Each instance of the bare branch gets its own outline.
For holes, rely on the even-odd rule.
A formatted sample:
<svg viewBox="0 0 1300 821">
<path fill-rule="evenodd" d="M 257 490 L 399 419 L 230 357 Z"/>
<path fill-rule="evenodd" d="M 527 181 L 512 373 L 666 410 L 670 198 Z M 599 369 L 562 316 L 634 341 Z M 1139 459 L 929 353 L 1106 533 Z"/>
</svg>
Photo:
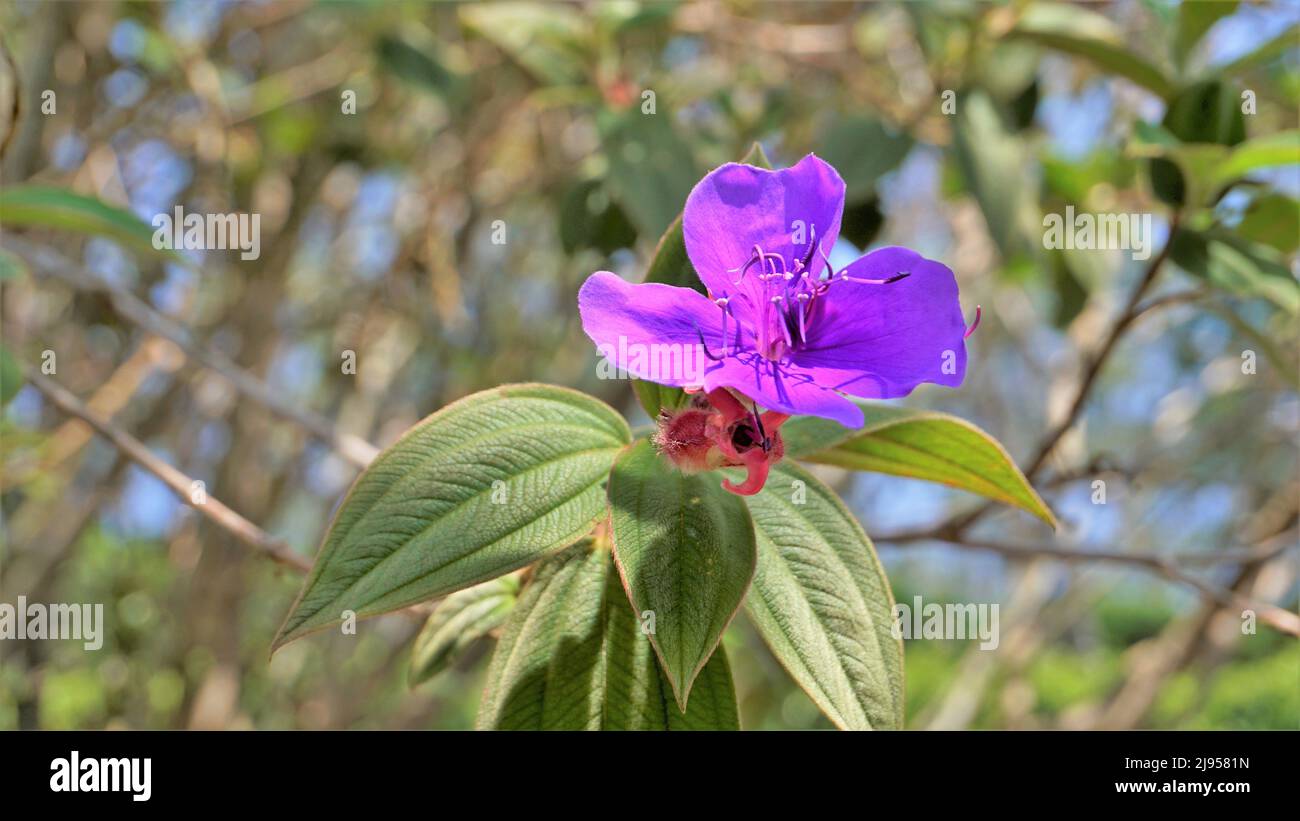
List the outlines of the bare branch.
<svg viewBox="0 0 1300 821">
<path fill-rule="evenodd" d="M 1212 584 L 1182 569 L 1176 561 L 1179 557 L 1194 557 L 1227 562 L 1248 563 L 1266 560 L 1283 552 L 1289 545 L 1285 543 L 1256 550 L 1227 552 L 1168 555 L 1127 553 L 1121 551 L 1068 549 L 1050 545 L 1022 545 L 950 535 L 946 537 L 918 532 L 899 534 L 895 537 L 875 537 L 876 542 L 900 542 L 930 540 L 942 541 L 964 548 L 993 551 L 1016 560 L 1046 559 L 1067 562 L 1101 562 L 1127 564 L 1154 572 L 1170 580 L 1193 587 L 1204 597 L 1222 606 L 1254 610 L 1260 619 L 1285 633 L 1300 637 L 1300 615 L 1264 602 L 1255 602 L 1232 591 Z"/>
<path fill-rule="evenodd" d="M 1036 454 L 1025 471 L 1025 475 L 1031 479 L 1039 472 L 1061 439 L 1073 426 L 1087 401 L 1096 380 L 1119 340 L 1138 316 L 1141 301 L 1156 279 L 1161 268 L 1172 248 L 1174 237 L 1179 229 L 1181 213 L 1175 210 L 1169 229 L 1169 236 L 1160 252 L 1151 260 L 1138 283 L 1130 295 L 1123 311 L 1115 322 L 1095 355 L 1089 361 L 1066 416 L 1045 438 Z"/>
<path fill-rule="evenodd" d="M 1136 308 L 1134 312 L 1135 316 L 1140 316 L 1148 312 L 1180 304 L 1194 302 L 1207 297 L 1209 293 L 1208 289 L 1199 289 L 1199 288 L 1173 292 L 1162 296 L 1154 297 Z"/>
<path fill-rule="evenodd" d="M 220 352 L 196 342 L 187 329 L 159 313 L 129 291 L 80 268 L 60 253 L 8 235 L 4 244 L 26 258 L 33 266 L 79 288 L 104 292 L 109 296 L 114 307 L 121 315 L 146 331 L 169 340 L 183 350 L 188 357 L 225 378 L 243 395 L 265 406 L 278 415 L 296 423 L 318 438 L 328 443 L 336 452 L 358 467 L 366 467 L 380 452 L 377 448 L 359 437 L 339 431 L 327 418 L 290 402 L 257 377 L 244 370 Z"/>
<path fill-rule="evenodd" d="M 1087 365 L 1065 418 L 1049 431 L 1023 473 L 1031 482 L 1041 470 L 1065 434 L 1073 427 L 1086 403 L 1100 373 L 1120 339 L 1138 317 L 1155 306 L 1141 306 L 1143 298 L 1156 279 L 1172 248 L 1174 237 L 1181 224 L 1181 212 L 1175 211 L 1170 223 L 1169 235 L 1160 252 L 1152 258 L 1138 283 L 1130 294 L 1125 307 L 1097 351 Z M 964 533 L 995 506 L 990 502 L 971 511 L 951 518 L 936 530 L 948 535 Z"/>
<path fill-rule="evenodd" d="M 26 379 L 55 405 L 65 412 L 86 422 L 132 460 L 162 480 L 183 501 L 247 545 L 288 567 L 304 572 L 310 569 L 310 562 L 291 552 L 283 541 L 273 537 L 210 495 L 206 495 L 202 503 L 195 503 L 191 497 L 193 479 L 155 455 L 142 443 L 104 417 L 86 407 L 77 397 L 32 367 L 24 368 Z"/>
</svg>

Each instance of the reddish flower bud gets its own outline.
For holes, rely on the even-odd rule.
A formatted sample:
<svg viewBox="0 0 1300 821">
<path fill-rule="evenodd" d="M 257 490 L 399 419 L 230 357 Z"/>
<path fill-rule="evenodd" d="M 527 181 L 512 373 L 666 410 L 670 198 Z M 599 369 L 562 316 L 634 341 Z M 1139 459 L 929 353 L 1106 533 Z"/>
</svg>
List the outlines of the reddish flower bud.
<svg viewBox="0 0 1300 821">
<path fill-rule="evenodd" d="M 783 458 L 784 446 L 778 428 L 788 418 L 786 414 L 770 411 L 759 414 L 746 408 L 734 395 L 725 389 L 718 389 L 707 394 L 696 394 L 690 406 L 678 411 L 662 410 L 657 421 L 659 426 L 652 440 L 659 452 L 687 474 L 727 467 L 747 467 L 747 480 L 737 485 L 726 479 L 721 485 L 737 495 L 752 495 L 760 491 L 765 484 L 771 465 Z"/>
</svg>

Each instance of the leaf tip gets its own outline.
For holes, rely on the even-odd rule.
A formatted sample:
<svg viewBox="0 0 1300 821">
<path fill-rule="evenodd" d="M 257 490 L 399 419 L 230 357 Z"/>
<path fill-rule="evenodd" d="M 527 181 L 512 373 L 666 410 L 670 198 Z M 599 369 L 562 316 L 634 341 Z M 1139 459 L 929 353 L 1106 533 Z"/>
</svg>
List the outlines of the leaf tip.
<svg viewBox="0 0 1300 821">
<path fill-rule="evenodd" d="M 1024 483 L 1030 494 L 1033 504 L 1029 505 L 1019 505 L 1025 510 L 1048 525 L 1055 533 L 1060 531 L 1060 523 L 1054 512 L 1042 498 L 1026 477 L 1021 474 L 1024 479 Z"/>
<path fill-rule="evenodd" d="M 297 602 L 286 616 L 285 620 L 273 638 L 268 654 L 268 662 L 279 649 L 312 631 L 303 629 L 301 621 L 297 624 L 291 627 L 289 622 L 297 612 Z"/>
<path fill-rule="evenodd" d="M 294 639 L 288 636 L 282 631 L 277 633 L 270 646 L 268 653 L 268 662 L 272 660 L 276 652 L 288 643 Z"/>
<path fill-rule="evenodd" d="M 687 711 L 687 705 L 692 684 L 690 681 L 680 682 L 674 679 L 670 679 L 671 688 L 673 692 L 674 700 L 681 714 L 685 715 Z"/>
</svg>

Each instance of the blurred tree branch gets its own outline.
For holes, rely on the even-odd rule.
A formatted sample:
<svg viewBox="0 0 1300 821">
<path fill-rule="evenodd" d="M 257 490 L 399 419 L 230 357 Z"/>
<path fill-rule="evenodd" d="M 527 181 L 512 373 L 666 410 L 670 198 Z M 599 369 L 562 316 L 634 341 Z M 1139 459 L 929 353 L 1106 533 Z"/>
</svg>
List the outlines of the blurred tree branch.
<svg viewBox="0 0 1300 821">
<path fill-rule="evenodd" d="M 330 420 L 316 413 L 293 404 L 279 395 L 267 384 L 241 368 L 222 353 L 196 342 L 185 328 L 159 313 L 129 291 L 106 281 L 80 268 L 58 252 L 11 236 L 6 238 L 5 245 L 26 258 L 34 267 L 79 288 L 105 292 L 119 313 L 146 331 L 169 340 L 181 348 L 189 358 L 223 376 L 242 394 L 264 405 L 277 414 L 296 423 L 329 445 L 348 461 L 359 467 L 366 467 L 379 452 L 378 448 L 357 436 L 339 431 Z"/>
<path fill-rule="evenodd" d="M 310 570 L 310 562 L 290 551 L 284 542 L 270 535 L 216 499 L 205 494 L 202 501 L 195 501 L 192 495 L 194 480 L 152 453 L 144 444 L 83 404 L 78 398 L 31 366 L 24 368 L 25 378 L 57 407 L 87 423 L 128 457 L 164 482 L 184 502 L 247 545 L 288 567 L 304 572 Z"/>
<path fill-rule="evenodd" d="M 1162 300 L 1143 306 L 1141 302 L 1156 280 L 1163 264 L 1171 252 L 1174 237 L 1181 224 L 1181 212 L 1176 211 L 1171 218 L 1168 236 L 1162 249 L 1150 262 L 1130 294 L 1123 309 L 1094 355 L 1089 359 L 1065 417 L 1047 433 L 1023 472 L 1030 481 L 1036 478 L 1063 437 L 1076 423 L 1097 381 L 1098 376 L 1122 337 L 1139 317 L 1156 308 L 1178 303 L 1183 300 Z M 923 533 L 914 533 L 876 536 L 879 541 L 914 541 L 918 536 L 950 541 L 958 541 L 978 521 L 997 506 L 990 501 L 966 513 L 957 515 Z"/>
<path fill-rule="evenodd" d="M 1085 562 L 1089 561 L 1127 564 L 1151 570 L 1171 580 L 1193 587 L 1205 598 L 1215 602 L 1220 606 L 1254 610 L 1262 620 L 1283 632 L 1300 637 L 1300 616 L 1268 603 L 1251 601 L 1228 589 L 1211 584 L 1181 568 L 1177 561 L 1186 561 L 1190 555 L 1194 561 L 1205 563 L 1251 564 L 1269 560 L 1292 546 L 1286 540 L 1278 540 L 1259 548 L 1238 551 L 1191 554 L 1180 554 L 1177 560 L 1172 556 L 1100 550 L 1071 550 L 1048 545 L 1022 545 L 962 537 L 950 542 L 961 547 L 992 551 L 1017 560 L 1050 559 L 1067 562 Z"/>
</svg>

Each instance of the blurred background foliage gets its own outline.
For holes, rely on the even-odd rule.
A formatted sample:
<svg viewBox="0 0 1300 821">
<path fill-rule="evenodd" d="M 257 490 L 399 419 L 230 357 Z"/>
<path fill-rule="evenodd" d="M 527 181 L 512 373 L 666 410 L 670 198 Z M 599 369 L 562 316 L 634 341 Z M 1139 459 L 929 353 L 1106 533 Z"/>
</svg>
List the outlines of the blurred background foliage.
<svg viewBox="0 0 1300 821">
<path fill-rule="evenodd" d="M 33 2 L 0 2 L 5 59 L 0 120 L 6 132 L 0 371 L 3 545 L 0 601 L 105 602 L 108 629 L 103 650 L 87 654 L 77 642 L 0 643 L 0 727 L 470 727 L 491 639 L 465 643 L 428 682 L 408 687 L 408 657 L 429 606 L 362 623 L 356 636 L 317 634 L 266 659 L 269 644 L 301 581 L 195 515 L 163 485 L 22 384 L 21 369 L 56 351 L 57 380 L 248 518 L 310 557 L 356 468 L 330 446 L 126 317 L 110 296 L 50 275 L 23 250 L 50 249 L 110 287 L 130 292 L 269 385 L 277 396 L 381 447 L 449 400 L 507 381 L 547 381 L 577 387 L 640 415 L 627 382 L 597 380 L 595 353 L 579 327 L 574 294 L 589 272 L 608 268 L 636 281 L 696 179 L 759 142 L 778 166 L 814 150 L 839 168 L 850 192 L 836 262 L 879 244 L 905 244 L 954 268 L 967 310 L 985 309 L 961 390 L 922 389 L 905 401 L 971 418 L 1027 461 L 1069 406 L 1083 369 L 1148 265 L 1121 251 L 1045 250 L 1042 215 L 1076 211 L 1154 214 L 1154 253 L 1180 228 L 1139 315 L 1115 346 L 1079 414 L 1036 479 L 1064 523 L 1055 543 L 1080 550 L 1202 552 L 1278 545 L 1264 560 L 1206 566 L 1198 574 L 1238 593 L 1296 609 L 1297 250 L 1300 5 L 1129 0 L 1112 3 L 591 3 Z M 996 653 L 959 641 L 908 641 L 906 655 L 909 727 L 1288 727 L 1300 722 L 1300 647 L 1268 627 L 1243 635 L 1241 618 L 1183 586 L 1123 563 L 1020 561 L 934 538 L 902 538 L 977 507 L 977 499 L 922 482 L 825 470 L 875 538 L 900 602 L 1000 602 L 1002 637 Z M 727 639 L 747 728 L 830 727 L 782 672 L 742 616 Z M 113 215 L 127 211 L 146 221 L 181 204 L 191 211 L 260 213 L 262 257 L 212 251 L 160 256 Z M 1043 542 L 1051 535 L 1020 512 L 998 511 L 980 521 L 976 536 Z M 110 205 L 109 214 L 88 213 L 69 191 Z M 356 375 L 341 372 L 344 351 L 357 352 Z M 1095 480 L 1106 481 L 1106 504 L 1093 504 Z M 55 92 L 54 113 L 41 113 L 43 90 Z M 1246 350 L 1258 355 L 1255 374 L 1241 371 Z"/>
</svg>

